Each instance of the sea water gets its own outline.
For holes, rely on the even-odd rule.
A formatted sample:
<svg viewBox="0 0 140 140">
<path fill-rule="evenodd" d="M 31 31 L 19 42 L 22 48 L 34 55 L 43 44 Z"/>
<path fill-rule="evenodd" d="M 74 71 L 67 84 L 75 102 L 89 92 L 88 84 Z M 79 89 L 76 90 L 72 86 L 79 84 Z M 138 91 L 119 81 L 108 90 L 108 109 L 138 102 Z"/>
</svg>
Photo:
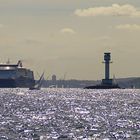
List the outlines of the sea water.
<svg viewBox="0 0 140 140">
<path fill-rule="evenodd" d="M 36 90 L 20 89 L 0 89 L 0 140 L 65 140 L 126 140 L 133 140 L 140 139 L 140 90 L 136 89 L 124 89 L 102 90 L 73 89 L 46 89 Z"/>
</svg>

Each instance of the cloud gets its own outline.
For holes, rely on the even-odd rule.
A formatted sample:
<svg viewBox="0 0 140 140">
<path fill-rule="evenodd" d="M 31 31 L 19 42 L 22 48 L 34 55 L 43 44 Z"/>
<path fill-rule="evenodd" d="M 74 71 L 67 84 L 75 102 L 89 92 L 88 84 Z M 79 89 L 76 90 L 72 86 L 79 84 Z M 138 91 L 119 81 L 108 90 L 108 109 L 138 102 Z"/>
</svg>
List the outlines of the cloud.
<svg viewBox="0 0 140 140">
<path fill-rule="evenodd" d="M 116 29 L 129 30 L 140 30 L 140 25 L 136 24 L 120 24 L 122 25 L 118 25 L 117 24 Z"/>
<path fill-rule="evenodd" d="M 60 30 L 62 31 L 60 32 L 64 33 L 75 34 L 76 32 L 71 28 L 64 28 Z"/>
<path fill-rule="evenodd" d="M 112 4 L 112 6 L 104 7 L 96 7 L 85 9 L 79 9 L 75 10 L 74 14 L 81 17 L 98 16 L 125 16 L 136 17 L 140 17 L 140 10 L 139 10 L 135 7 L 132 5 L 128 4 L 122 5 L 116 4 Z"/>
</svg>

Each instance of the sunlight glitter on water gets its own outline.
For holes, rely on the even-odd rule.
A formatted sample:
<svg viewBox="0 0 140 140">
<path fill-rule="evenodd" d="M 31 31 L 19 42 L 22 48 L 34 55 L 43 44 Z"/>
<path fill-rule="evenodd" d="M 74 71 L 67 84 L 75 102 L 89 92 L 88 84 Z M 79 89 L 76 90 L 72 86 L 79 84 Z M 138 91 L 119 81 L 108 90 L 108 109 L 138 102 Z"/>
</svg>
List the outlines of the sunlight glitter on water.
<svg viewBox="0 0 140 140">
<path fill-rule="evenodd" d="M 65 139 L 69 140 L 88 140 L 99 139 L 103 140 L 124 139 L 140 139 L 140 90 L 125 89 L 101 90 L 95 90 L 73 89 L 44 89 L 36 91 L 35 90 L 31 91 L 27 89 L 20 89 L 0 89 L 0 140 L 31 140 L 39 139 L 46 140 L 53 140 L 57 139 L 61 140 Z"/>
</svg>

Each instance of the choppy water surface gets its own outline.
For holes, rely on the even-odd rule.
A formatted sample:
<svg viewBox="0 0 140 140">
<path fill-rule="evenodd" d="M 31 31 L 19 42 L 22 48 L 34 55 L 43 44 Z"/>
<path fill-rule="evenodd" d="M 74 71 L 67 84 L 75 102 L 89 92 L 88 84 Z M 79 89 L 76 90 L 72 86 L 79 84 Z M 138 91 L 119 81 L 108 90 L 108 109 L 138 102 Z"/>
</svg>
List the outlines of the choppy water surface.
<svg viewBox="0 0 140 140">
<path fill-rule="evenodd" d="M 140 139 L 140 90 L 121 89 L 117 90 L 94 90 L 72 89 L 43 89 L 39 91 L 30 91 L 26 89 L 0 89 L 0 140 L 57 140 L 92 140 L 96 139 L 103 140 L 115 140 L 113 139 L 122 140 L 131 140 Z"/>
</svg>

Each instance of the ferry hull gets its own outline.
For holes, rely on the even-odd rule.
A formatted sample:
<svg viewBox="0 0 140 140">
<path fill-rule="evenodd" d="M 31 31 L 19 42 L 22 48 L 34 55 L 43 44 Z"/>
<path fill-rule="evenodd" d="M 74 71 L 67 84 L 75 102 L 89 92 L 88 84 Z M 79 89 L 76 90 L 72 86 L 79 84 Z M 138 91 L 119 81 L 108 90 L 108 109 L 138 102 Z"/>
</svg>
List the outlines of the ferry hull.
<svg viewBox="0 0 140 140">
<path fill-rule="evenodd" d="M 35 82 L 34 80 L 30 79 L 21 79 L 23 80 L 19 79 L 14 80 L 16 79 L 0 79 L 0 88 L 18 88 L 16 87 L 23 88 L 28 88 L 32 86 L 34 86 Z"/>
<path fill-rule="evenodd" d="M 0 88 L 12 88 L 16 87 L 16 81 L 12 79 L 0 79 Z"/>
</svg>

